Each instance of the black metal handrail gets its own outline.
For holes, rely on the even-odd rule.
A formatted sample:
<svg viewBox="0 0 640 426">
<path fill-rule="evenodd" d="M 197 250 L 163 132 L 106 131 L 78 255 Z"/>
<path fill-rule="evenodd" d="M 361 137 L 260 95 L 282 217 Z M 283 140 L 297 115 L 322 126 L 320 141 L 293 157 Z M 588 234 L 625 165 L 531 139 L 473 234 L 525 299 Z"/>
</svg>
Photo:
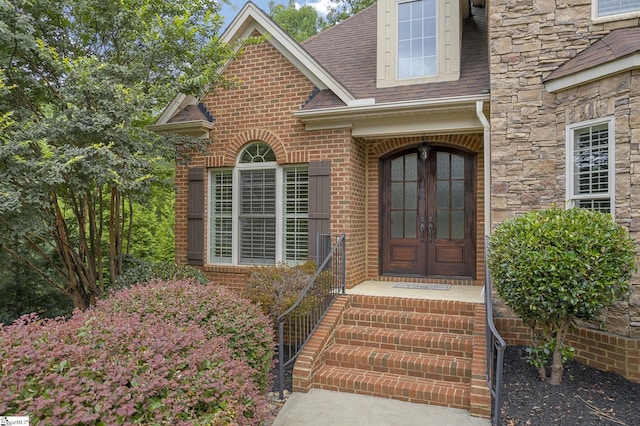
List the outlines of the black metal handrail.
<svg viewBox="0 0 640 426">
<path fill-rule="evenodd" d="M 491 393 L 493 401 L 492 416 L 492 424 L 496 426 L 500 425 L 500 413 L 502 402 L 502 384 L 503 372 L 504 352 L 506 348 L 506 343 L 496 329 L 493 318 L 492 286 L 491 277 L 488 264 L 489 236 L 485 236 L 485 291 L 486 313 L 486 352 L 487 356 L 486 369 L 486 373 L 487 383 Z"/>
<path fill-rule="evenodd" d="M 284 369 L 292 364 L 325 315 L 330 306 L 339 294 L 345 294 L 345 235 L 342 234 L 328 253 L 307 285 L 294 304 L 277 318 L 279 338 L 278 355 L 278 377 L 279 397 L 282 401 L 284 394 Z M 330 241 L 332 236 L 326 234 L 318 234 L 317 241 Z"/>
</svg>

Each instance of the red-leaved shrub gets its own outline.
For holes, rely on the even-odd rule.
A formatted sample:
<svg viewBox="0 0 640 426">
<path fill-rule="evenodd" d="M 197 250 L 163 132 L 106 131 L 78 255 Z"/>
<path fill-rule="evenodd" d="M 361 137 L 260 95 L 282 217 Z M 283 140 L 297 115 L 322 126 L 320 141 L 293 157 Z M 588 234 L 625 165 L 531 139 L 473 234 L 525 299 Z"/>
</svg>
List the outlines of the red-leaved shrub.
<svg viewBox="0 0 640 426">
<path fill-rule="evenodd" d="M 245 360 L 249 366 L 255 369 L 254 379 L 262 390 L 266 390 L 269 380 L 269 373 L 273 365 L 274 348 L 273 329 L 270 321 L 256 305 L 221 286 L 207 285 L 188 280 L 176 281 L 154 280 L 147 284 L 140 284 L 117 292 L 112 296 L 98 303 L 95 309 L 113 312 L 137 313 L 141 315 L 156 315 L 175 324 L 194 324 L 202 328 L 208 336 L 225 336 L 232 351 L 233 358 Z"/>
<path fill-rule="evenodd" d="M 33 425 L 62 425 L 175 424 L 194 425 L 229 424 L 248 425 L 260 424 L 268 414 L 268 402 L 255 380 L 256 370 L 237 356 L 238 349 L 232 349 L 227 336 L 215 334 L 206 324 L 203 306 L 215 307 L 234 306 L 227 300 L 209 301 L 228 294 L 218 293 L 213 286 L 202 287 L 206 292 L 200 293 L 199 284 L 179 283 L 160 283 L 128 289 L 99 304 L 98 308 L 83 312 L 77 310 L 69 320 L 41 320 L 34 315 L 22 317 L 11 326 L 0 326 L 0 414 L 5 415 L 28 415 Z M 133 308 L 136 300 L 141 303 L 149 302 L 153 309 Z M 167 303 L 164 316 L 154 312 Z M 189 284 L 201 298 L 196 302 Z M 133 305 L 124 310 L 121 304 L 129 301 Z M 256 322 L 269 324 L 264 317 Z M 244 312 L 252 311 L 245 306 Z"/>
</svg>

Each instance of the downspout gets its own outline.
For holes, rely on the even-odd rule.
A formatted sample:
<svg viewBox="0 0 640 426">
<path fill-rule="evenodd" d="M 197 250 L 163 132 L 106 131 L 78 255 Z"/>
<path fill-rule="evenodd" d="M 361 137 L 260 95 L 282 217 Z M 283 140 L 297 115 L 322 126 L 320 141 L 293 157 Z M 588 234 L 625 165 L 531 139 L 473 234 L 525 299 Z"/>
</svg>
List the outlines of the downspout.
<svg viewBox="0 0 640 426">
<path fill-rule="evenodd" d="M 491 153 L 490 124 L 483 112 L 483 101 L 476 101 L 476 114 L 483 126 L 484 130 L 484 199 L 484 216 L 485 220 L 484 227 L 484 235 L 489 237 L 491 230 Z"/>
</svg>

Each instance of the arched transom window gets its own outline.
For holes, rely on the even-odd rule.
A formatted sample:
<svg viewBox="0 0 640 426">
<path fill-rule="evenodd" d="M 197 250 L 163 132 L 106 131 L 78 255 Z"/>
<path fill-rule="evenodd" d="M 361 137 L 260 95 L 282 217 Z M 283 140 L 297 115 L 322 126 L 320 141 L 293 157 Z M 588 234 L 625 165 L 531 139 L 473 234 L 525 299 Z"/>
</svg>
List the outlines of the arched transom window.
<svg viewBox="0 0 640 426">
<path fill-rule="evenodd" d="M 296 165 L 278 166 L 274 152 L 268 144 L 258 141 L 247 145 L 239 155 L 235 169 L 215 169 L 210 171 L 209 188 L 210 212 L 209 263 L 254 264 L 296 263 L 308 259 L 308 232 L 309 182 L 307 165 Z"/>
</svg>

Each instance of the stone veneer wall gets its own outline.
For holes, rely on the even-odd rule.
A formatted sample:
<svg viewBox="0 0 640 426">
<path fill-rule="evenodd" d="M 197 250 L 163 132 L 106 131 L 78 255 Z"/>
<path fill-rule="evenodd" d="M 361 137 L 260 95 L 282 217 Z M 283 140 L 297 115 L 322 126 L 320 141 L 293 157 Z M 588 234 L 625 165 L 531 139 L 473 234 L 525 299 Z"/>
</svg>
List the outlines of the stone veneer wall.
<svg viewBox="0 0 640 426">
<path fill-rule="evenodd" d="M 545 90 L 543 80 L 551 72 L 612 30 L 637 25 L 637 19 L 597 23 L 591 20 L 591 1 L 579 0 L 568 3 L 551 0 L 526 1 L 496 0 L 489 3 L 491 88 L 492 226 L 517 213 L 565 204 L 565 129 L 567 124 L 612 115 L 616 117 L 616 221 L 629 230 L 630 234 L 640 241 L 640 198 L 631 191 L 632 186 L 640 183 L 640 79 L 638 69 L 554 94 Z M 640 338 L 640 280 L 635 277 L 629 297 L 603 313 L 602 322 L 585 326 L 604 330 L 625 337 Z"/>
</svg>

